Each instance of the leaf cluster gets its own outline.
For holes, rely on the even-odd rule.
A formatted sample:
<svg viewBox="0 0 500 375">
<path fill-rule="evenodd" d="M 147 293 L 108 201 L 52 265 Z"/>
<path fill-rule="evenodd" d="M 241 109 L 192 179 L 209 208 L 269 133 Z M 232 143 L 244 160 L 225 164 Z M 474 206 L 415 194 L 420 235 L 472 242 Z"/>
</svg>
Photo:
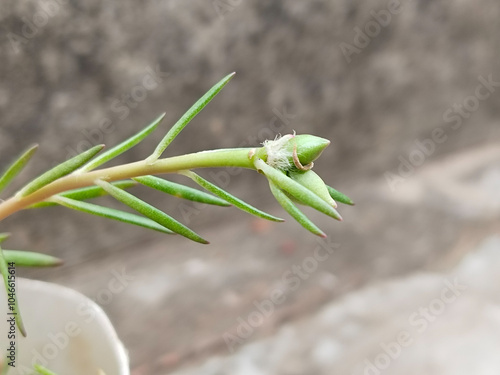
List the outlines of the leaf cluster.
<svg viewBox="0 0 500 375">
<path fill-rule="evenodd" d="M 260 149 L 228 149 L 221 153 L 209 152 L 185 155 L 183 164 L 176 169 L 173 158 L 159 159 L 165 150 L 192 119 L 210 102 L 233 77 L 234 73 L 226 76 L 216 84 L 191 107 L 166 134 L 150 156 L 139 162 L 105 169 L 97 169 L 141 142 L 156 130 L 166 115 L 161 115 L 145 128 L 111 149 L 104 151 L 104 145 L 97 145 L 43 173 L 20 189 L 8 202 L 0 203 L 0 221 L 2 217 L 2 209 L 9 205 L 18 209 L 34 209 L 52 206 L 60 206 L 96 216 L 142 227 L 167 234 L 178 234 L 196 242 L 206 244 L 207 240 L 185 225 L 163 211 L 131 193 L 129 189 L 139 184 L 178 198 L 216 206 L 233 206 L 260 218 L 278 222 L 284 220 L 256 208 L 203 178 L 193 171 L 198 166 L 221 166 L 230 165 L 232 159 L 239 155 L 243 161 L 241 166 L 252 168 L 264 174 L 269 181 L 271 192 L 284 209 L 305 228 L 320 237 L 326 235 L 301 212 L 295 203 L 305 204 L 337 220 L 342 220 L 335 208 L 337 201 L 347 204 L 354 204 L 347 196 L 324 184 L 320 178 L 308 169 L 312 167 L 312 160 L 316 159 L 330 142 L 315 136 L 290 136 L 274 143 L 270 142 Z M 7 288 L 8 263 L 14 262 L 17 267 L 50 267 L 60 265 L 62 260 L 47 255 L 26 251 L 0 249 L 0 270 Z M 34 155 L 37 149 L 35 145 L 30 147 L 13 162 L 0 177 L 0 192 L 9 185 Z M 196 189 L 155 176 L 158 166 L 173 161 L 166 173 L 177 173 L 189 178 L 205 191 Z M 94 199 L 106 195 L 127 206 L 129 210 L 120 210 L 90 202 Z M 283 170 L 267 162 L 275 157 L 270 152 L 277 152 L 286 165 L 293 165 L 291 170 Z M 25 332 L 16 298 L 17 324 L 21 333 Z M 59 192 L 45 196 L 42 192 L 51 191 L 56 185 Z M 0 234 L 0 243 L 8 238 L 8 234 Z M 112 171 L 123 178 L 109 178 Z M 38 369 L 39 373 L 44 373 L 42 369 Z"/>
</svg>

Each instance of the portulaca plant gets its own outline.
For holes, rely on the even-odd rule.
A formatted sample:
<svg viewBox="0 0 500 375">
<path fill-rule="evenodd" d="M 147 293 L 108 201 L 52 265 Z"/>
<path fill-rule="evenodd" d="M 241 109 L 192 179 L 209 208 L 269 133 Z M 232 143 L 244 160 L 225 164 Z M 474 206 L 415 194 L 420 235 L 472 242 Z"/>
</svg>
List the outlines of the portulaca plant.
<svg viewBox="0 0 500 375">
<path fill-rule="evenodd" d="M 189 122 L 215 97 L 235 74 L 228 75 L 215 85 L 187 111 L 167 133 L 150 156 L 141 161 L 104 168 L 100 167 L 139 143 L 154 131 L 160 124 L 165 115 L 161 115 L 145 128 L 122 143 L 104 152 L 104 145 L 98 145 L 68 160 L 37 177 L 19 190 L 14 196 L 0 202 L 0 221 L 19 211 L 57 205 L 83 212 L 169 234 L 177 234 L 199 243 L 208 244 L 207 240 L 188 227 L 162 211 L 127 191 L 135 185 L 141 184 L 182 199 L 220 206 L 234 206 L 260 218 L 280 222 L 284 220 L 262 211 L 234 196 L 198 175 L 194 170 L 207 167 L 238 167 L 252 169 L 264 175 L 268 180 L 271 192 L 282 207 L 307 230 L 321 237 L 327 236 L 298 208 L 297 203 L 309 206 L 337 220 L 343 220 L 337 211 L 337 202 L 352 205 L 351 199 L 326 184 L 313 170 L 314 162 L 331 141 L 316 136 L 289 134 L 265 141 L 261 147 L 221 149 L 205 151 L 166 158 L 161 158 L 164 151 Z M 45 267 L 61 265 L 62 261 L 52 256 L 26 251 L 0 249 L 0 268 L 9 299 L 9 309 L 14 312 L 17 326 L 22 335 L 27 335 L 17 301 L 15 288 L 9 281 L 9 263 L 19 267 Z M 27 149 L 0 177 L 0 192 L 13 181 L 16 176 L 36 153 L 37 144 Z M 90 203 L 92 198 L 108 195 L 132 209 L 136 214 Z M 191 179 L 209 193 L 166 180 L 156 176 L 174 173 L 181 174 Z M 33 369 L 40 374 L 54 374 L 38 365 Z M 9 237 L 9 233 L 0 233 L 0 244 Z"/>
</svg>

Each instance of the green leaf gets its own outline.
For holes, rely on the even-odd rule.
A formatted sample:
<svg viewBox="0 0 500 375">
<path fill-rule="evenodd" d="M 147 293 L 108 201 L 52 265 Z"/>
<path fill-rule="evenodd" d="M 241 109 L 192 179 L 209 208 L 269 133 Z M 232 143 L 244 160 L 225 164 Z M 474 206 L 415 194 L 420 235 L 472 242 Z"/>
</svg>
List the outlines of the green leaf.
<svg viewBox="0 0 500 375">
<path fill-rule="evenodd" d="M 192 188 L 166 180 L 153 176 L 134 177 L 135 180 L 144 185 L 177 197 L 193 201 L 220 206 L 230 206 L 230 204 L 224 200 L 214 196 Z"/>
<path fill-rule="evenodd" d="M 130 207 L 145 216 L 155 221 L 159 224 L 179 234 L 199 243 L 208 244 L 208 242 L 193 231 L 168 215 L 131 194 L 124 191 L 103 180 L 97 180 L 96 184 L 100 186 L 116 199 Z"/>
<path fill-rule="evenodd" d="M 54 202 L 68 208 L 106 218 L 143 227 L 172 235 L 173 232 L 165 227 L 150 219 L 126 212 L 81 201 L 75 200 L 60 196 L 52 197 L 53 202 Z"/>
<path fill-rule="evenodd" d="M 353 205 L 355 204 L 349 197 L 333 188 L 327 185 L 327 188 L 330 195 L 333 199 L 339 202 L 349 205 Z"/>
<path fill-rule="evenodd" d="M 43 375 L 58 375 L 53 372 L 40 365 L 36 364 L 35 363 L 34 368 L 38 374 Z"/>
<path fill-rule="evenodd" d="M 89 186 L 91 187 L 86 187 L 72 190 L 59 194 L 59 196 L 81 201 L 97 198 L 101 196 L 107 195 L 107 192 L 99 186 Z M 130 180 L 124 180 L 122 181 L 118 181 L 111 183 L 115 186 L 121 189 L 126 189 L 137 185 L 137 182 Z M 29 206 L 29 208 L 38 208 L 50 206 L 56 206 L 57 204 L 53 202 L 47 201 L 42 202 L 38 203 Z"/>
<path fill-rule="evenodd" d="M 78 200 L 86 200 L 96 198 L 102 196 L 107 195 L 107 192 L 99 186 L 92 186 L 83 188 L 71 190 L 61 194 L 60 195 L 67 198 Z M 123 181 L 118 181 L 111 183 L 115 186 L 121 189 L 125 189 L 130 188 L 137 185 L 136 181 L 130 180 L 121 180 Z"/>
<path fill-rule="evenodd" d="M 342 219 L 338 212 L 330 205 L 317 195 L 287 176 L 282 172 L 275 169 L 266 164 L 262 159 L 257 159 L 255 162 L 255 167 L 263 173 L 266 177 L 277 185 L 281 189 L 285 191 L 302 203 L 307 205 L 331 217 L 341 221 Z"/>
<path fill-rule="evenodd" d="M 79 171 L 84 172 L 90 171 L 107 162 L 127 151 L 139 143 L 155 130 L 164 118 L 167 113 L 164 113 L 156 119 L 149 125 L 145 128 L 133 136 L 116 146 L 100 155 L 81 168 Z"/>
<path fill-rule="evenodd" d="M 4 242 L 5 240 L 9 238 L 11 234 L 9 233 L 0 233 L 0 243 Z"/>
<path fill-rule="evenodd" d="M 43 174 L 31 182 L 16 195 L 19 197 L 23 197 L 29 195 L 61 177 L 65 176 L 79 168 L 93 157 L 104 148 L 104 145 L 98 145 L 62 163 Z"/>
<path fill-rule="evenodd" d="M 0 192 L 4 190 L 12 180 L 16 177 L 29 161 L 32 157 L 36 151 L 39 145 L 33 145 L 27 150 L 12 164 L 11 164 L 0 178 Z"/>
<path fill-rule="evenodd" d="M 184 171 L 180 173 L 190 178 L 199 185 L 212 193 L 237 207 L 244 211 L 261 218 L 273 221 L 279 222 L 283 222 L 284 220 L 271 215 L 260 210 L 250 205 L 236 197 L 228 193 L 222 189 L 211 183 L 195 173 L 191 171 Z"/>
<path fill-rule="evenodd" d="M 7 262 L 14 262 L 16 267 L 53 267 L 62 265 L 64 263 L 61 259 L 48 255 L 34 252 L 14 250 L 3 250 L 4 256 Z"/>
<path fill-rule="evenodd" d="M 327 235 L 322 231 L 301 211 L 297 208 L 286 194 L 282 191 L 271 181 L 269 181 L 270 188 L 272 193 L 276 199 L 285 210 L 298 222 L 306 229 L 314 234 L 324 238 Z"/>
<path fill-rule="evenodd" d="M 215 85 L 192 106 L 175 124 L 169 131 L 158 145 L 153 154 L 146 159 L 148 164 L 152 164 L 156 161 L 175 138 L 194 117 L 210 102 L 233 77 L 235 73 L 231 73 L 225 77 Z"/>
<path fill-rule="evenodd" d="M 14 316 L 18 328 L 22 335 L 26 338 L 26 331 L 23 323 L 22 318 L 18 304 L 18 300 L 16 292 L 16 288 L 15 283 L 12 283 L 9 279 L 10 274 L 9 273 L 8 265 L 2 250 L 0 247 L 0 272 L 3 278 L 6 291 L 7 297 L 9 301 L 9 310 L 13 312 L 9 313 L 9 317 Z M 13 302 L 10 301 L 9 295 L 11 295 L 13 299 Z M 12 286 L 14 287 L 9 287 L 9 280 Z"/>
<path fill-rule="evenodd" d="M 311 191 L 317 195 L 334 208 L 337 208 L 337 204 L 329 194 L 327 187 L 319 175 L 318 175 L 312 170 L 308 170 L 306 171 L 290 171 L 288 174 L 291 179 L 297 182 Z"/>
</svg>

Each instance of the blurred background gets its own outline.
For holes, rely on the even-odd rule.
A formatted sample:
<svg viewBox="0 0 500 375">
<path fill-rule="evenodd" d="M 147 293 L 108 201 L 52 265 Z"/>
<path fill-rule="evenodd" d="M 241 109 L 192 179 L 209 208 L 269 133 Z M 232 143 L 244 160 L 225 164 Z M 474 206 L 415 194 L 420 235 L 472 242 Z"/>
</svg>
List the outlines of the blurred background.
<svg viewBox="0 0 500 375">
<path fill-rule="evenodd" d="M 156 132 L 117 161 L 130 162 L 146 157 L 172 124 L 212 85 L 233 70 L 238 74 L 166 151 L 168 156 L 208 149 L 257 145 L 279 133 L 311 133 L 333 141 L 314 167 L 327 183 L 350 195 L 357 205 L 339 207 L 344 220 L 341 224 L 313 211 L 305 210 L 329 238 L 319 241 L 287 216 L 271 196 L 265 179 L 251 171 L 203 170 L 201 175 L 261 209 L 288 219 L 282 224 L 263 222 L 233 208 L 204 207 L 139 188 L 134 191 L 211 240 L 208 246 L 58 208 L 24 211 L 3 221 L 1 230 L 14 233 L 7 247 L 32 250 L 63 257 L 65 266 L 53 270 L 19 271 L 19 275 L 68 285 L 100 303 L 129 351 L 133 375 L 186 374 L 498 374 L 500 370 L 499 230 L 500 194 L 500 59 L 500 9 L 494 0 L 268 1 L 227 0 L 78 2 L 65 0 L 7 1 L 0 3 L 0 170 L 32 142 L 41 144 L 37 156 L 18 179 L 19 184 L 95 144 L 115 145 L 166 111 L 165 121 Z M 119 293 L 109 293 L 109 283 L 118 278 L 124 286 Z M 104 204 L 120 207 L 106 198 Z M 178 176 L 172 180 L 190 184 Z"/>
</svg>

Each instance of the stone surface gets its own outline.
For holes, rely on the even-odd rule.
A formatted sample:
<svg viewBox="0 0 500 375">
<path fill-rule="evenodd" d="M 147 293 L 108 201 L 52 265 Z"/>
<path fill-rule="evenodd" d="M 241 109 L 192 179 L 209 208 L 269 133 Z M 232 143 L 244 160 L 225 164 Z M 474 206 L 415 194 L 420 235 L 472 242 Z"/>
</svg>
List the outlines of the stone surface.
<svg viewBox="0 0 500 375">
<path fill-rule="evenodd" d="M 249 344 L 230 357 L 215 357 L 194 368 L 173 372 L 177 375 L 205 374 L 209 375 L 298 374 L 329 374 L 336 373 L 356 375 L 386 374 L 391 375 L 400 374 L 459 375 L 472 373 L 485 375 L 496 374 L 500 371 L 500 360 L 497 354 L 500 349 L 500 309 L 498 268 L 500 264 L 500 237 L 494 236 L 485 240 L 474 253 L 469 254 L 455 269 L 448 273 L 418 273 L 372 285 L 326 305 L 313 316 L 284 325 L 273 337 Z"/>
</svg>

